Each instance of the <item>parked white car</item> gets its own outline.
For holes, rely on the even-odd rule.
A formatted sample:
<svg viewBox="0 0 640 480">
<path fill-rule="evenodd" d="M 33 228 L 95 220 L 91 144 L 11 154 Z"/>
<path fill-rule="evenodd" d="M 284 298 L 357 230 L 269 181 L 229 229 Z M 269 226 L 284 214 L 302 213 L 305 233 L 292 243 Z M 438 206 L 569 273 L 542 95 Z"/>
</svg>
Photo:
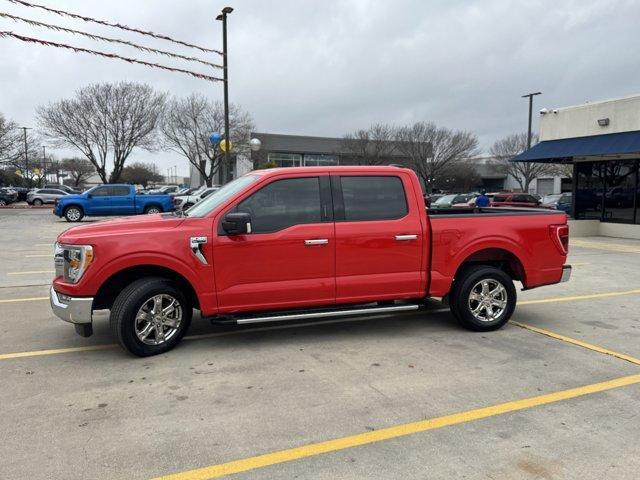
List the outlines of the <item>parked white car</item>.
<svg viewBox="0 0 640 480">
<path fill-rule="evenodd" d="M 174 200 L 174 204 L 176 209 L 182 210 L 186 210 L 220 188 L 219 184 L 214 186 L 210 187 L 205 186 L 195 191 L 190 195 L 175 196 Z"/>
</svg>

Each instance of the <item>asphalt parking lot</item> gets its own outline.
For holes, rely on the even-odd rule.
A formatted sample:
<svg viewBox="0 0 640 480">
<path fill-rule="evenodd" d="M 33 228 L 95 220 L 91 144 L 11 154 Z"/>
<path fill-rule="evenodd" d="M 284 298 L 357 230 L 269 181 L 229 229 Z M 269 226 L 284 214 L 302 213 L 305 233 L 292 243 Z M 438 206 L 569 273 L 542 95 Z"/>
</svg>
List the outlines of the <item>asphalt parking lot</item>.
<svg viewBox="0 0 640 480">
<path fill-rule="evenodd" d="M 1 479 L 147 479 L 165 476 L 175 480 L 216 478 L 230 474 L 239 479 L 343 478 L 468 479 L 637 479 L 640 461 L 640 241 L 595 237 L 572 240 L 570 261 L 575 267 L 569 283 L 522 292 L 512 323 L 496 333 L 482 334 L 462 330 L 436 302 L 430 312 L 321 323 L 248 327 L 213 326 L 196 318 L 186 340 L 169 354 L 145 359 L 133 358 L 114 346 L 109 334 L 106 313 L 99 313 L 93 337 L 85 340 L 51 313 L 47 295 L 53 272 L 53 243 L 57 234 L 71 226 L 45 210 L 1 210 L 0 215 L 0 379 Z"/>
</svg>

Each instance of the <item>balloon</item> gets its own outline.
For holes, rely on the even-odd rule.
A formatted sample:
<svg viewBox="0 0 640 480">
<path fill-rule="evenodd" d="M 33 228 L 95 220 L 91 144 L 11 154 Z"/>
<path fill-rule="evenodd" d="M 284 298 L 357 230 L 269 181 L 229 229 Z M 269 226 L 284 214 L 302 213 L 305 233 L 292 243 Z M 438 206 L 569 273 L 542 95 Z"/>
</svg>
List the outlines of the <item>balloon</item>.
<svg viewBox="0 0 640 480">
<path fill-rule="evenodd" d="M 225 140 L 221 140 L 220 143 L 220 148 L 223 152 L 227 151 L 227 141 Z M 228 148 L 229 152 L 231 150 L 233 146 L 231 142 L 228 142 Z"/>
<path fill-rule="evenodd" d="M 253 151 L 259 151 L 261 147 L 261 141 L 257 138 L 252 138 L 249 143 L 250 145 L 250 149 Z"/>
<path fill-rule="evenodd" d="M 222 135 L 218 132 L 214 132 L 210 134 L 209 139 L 212 145 L 214 145 L 214 146 L 219 143 L 222 138 Z"/>
</svg>

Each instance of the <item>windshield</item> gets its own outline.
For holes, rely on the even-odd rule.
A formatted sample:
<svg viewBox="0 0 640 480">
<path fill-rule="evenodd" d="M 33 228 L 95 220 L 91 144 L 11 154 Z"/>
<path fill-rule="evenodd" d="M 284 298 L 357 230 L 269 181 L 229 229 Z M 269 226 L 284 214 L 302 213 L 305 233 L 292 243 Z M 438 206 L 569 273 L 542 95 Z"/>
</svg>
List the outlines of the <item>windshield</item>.
<svg viewBox="0 0 640 480">
<path fill-rule="evenodd" d="M 446 195 L 436 200 L 434 204 L 438 205 L 445 204 L 453 202 L 452 201 L 456 196 L 457 195 Z"/>
<path fill-rule="evenodd" d="M 553 203 L 559 200 L 561 196 L 561 195 L 556 194 L 552 194 L 552 195 L 543 196 L 542 203 L 546 204 Z"/>
<path fill-rule="evenodd" d="M 245 175 L 225 185 L 213 193 L 207 196 L 206 198 L 187 210 L 186 214 L 190 217 L 204 217 L 225 201 L 249 185 L 255 182 L 260 177 L 257 175 Z"/>
</svg>

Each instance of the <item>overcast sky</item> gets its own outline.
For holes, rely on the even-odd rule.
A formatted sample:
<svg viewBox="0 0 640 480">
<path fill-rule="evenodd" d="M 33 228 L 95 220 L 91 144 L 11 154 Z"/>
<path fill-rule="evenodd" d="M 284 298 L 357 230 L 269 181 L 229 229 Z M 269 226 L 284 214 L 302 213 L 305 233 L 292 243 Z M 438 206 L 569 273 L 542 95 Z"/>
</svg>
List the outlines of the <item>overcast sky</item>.
<svg viewBox="0 0 640 480">
<path fill-rule="evenodd" d="M 640 12 L 639 1 L 541 1 L 513 2 L 502 0 L 461 1 L 399 0 L 245 0 L 241 1 L 197 0 L 31 0 L 48 6 L 157 32 L 188 42 L 221 49 L 221 24 L 213 19 L 225 4 L 236 9 L 229 17 L 230 99 L 252 113 L 259 132 L 335 136 L 378 122 L 399 124 L 428 119 L 444 126 L 476 132 L 484 151 L 499 137 L 527 129 L 527 102 L 519 96 L 532 91 L 543 91 L 534 104 L 534 121 L 537 125 L 538 110 L 640 93 L 640 57 L 637 53 Z M 35 126 L 34 107 L 69 96 L 78 88 L 92 82 L 127 80 L 145 82 L 177 96 L 197 92 L 222 100 L 222 86 L 178 74 L 9 39 L 0 39 L 0 111 L 22 125 Z M 0 18 L 0 30 L 46 39 L 214 74 L 208 67 L 177 62 L 131 49 L 42 29 Z M 199 52 L 163 41 L 59 16 L 0 0 L 0 11 L 191 55 Z M 178 165 L 178 172 L 187 175 L 188 163 L 176 154 L 135 151 L 130 158 L 156 162 L 163 174 L 168 166 Z M 221 61 L 215 54 L 208 58 Z"/>
</svg>

